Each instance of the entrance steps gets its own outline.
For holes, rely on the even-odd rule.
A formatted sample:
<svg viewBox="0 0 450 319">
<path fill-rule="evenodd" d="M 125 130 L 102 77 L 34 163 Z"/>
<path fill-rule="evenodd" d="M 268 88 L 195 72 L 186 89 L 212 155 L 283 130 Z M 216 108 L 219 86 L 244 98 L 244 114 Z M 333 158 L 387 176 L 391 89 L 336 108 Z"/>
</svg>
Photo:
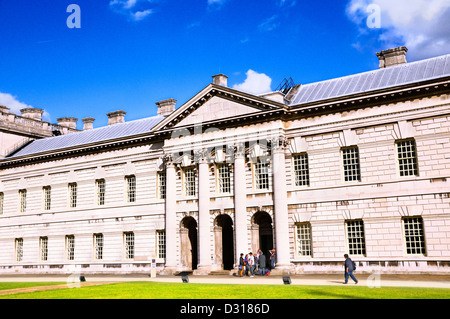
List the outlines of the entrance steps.
<svg viewBox="0 0 450 319">
<path fill-rule="evenodd" d="M 214 270 L 209 273 L 209 275 L 231 275 L 231 270 Z"/>
</svg>

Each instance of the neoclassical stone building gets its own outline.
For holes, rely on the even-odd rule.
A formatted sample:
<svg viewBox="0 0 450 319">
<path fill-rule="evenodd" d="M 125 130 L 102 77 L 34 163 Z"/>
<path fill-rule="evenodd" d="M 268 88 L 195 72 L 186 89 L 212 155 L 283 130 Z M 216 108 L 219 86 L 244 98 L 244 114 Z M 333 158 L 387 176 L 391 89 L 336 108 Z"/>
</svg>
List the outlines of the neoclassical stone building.
<svg viewBox="0 0 450 319">
<path fill-rule="evenodd" d="M 229 88 L 224 74 L 213 76 L 213 82 L 176 109 L 174 99 L 157 102 L 158 114 L 152 117 L 126 122 L 123 110 L 108 113 L 109 125 L 93 129 L 93 118 L 84 119 L 85 129 L 76 132 L 73 118 L 64 118 L 50 136 L 11 131 L 7 116 L 0 117 L 0 133 L 18 137 L 7 147 L 2 147 L 4 154 L 0 161 L 0 273 L 68 273 L 76 269 L 84 273 L 148 273 L 154 261 L 159 272 L 168 274 L 183 270 L 194 270 L 194 275 L 235 269 L 240 254 L 260 249 L 267 255 L 269 249 L 277 248 L 276 269 L 300 273 L 342 271 L 343 254 L 347 253 L 357 262 L 359 271 L 408 272 L 450 272 L 450 55 L 406 63 L 406 47 L 379 52 L 380 69 L 315 83 L 284 87 L 280 90 L 257 96 Z"/>
</svg>

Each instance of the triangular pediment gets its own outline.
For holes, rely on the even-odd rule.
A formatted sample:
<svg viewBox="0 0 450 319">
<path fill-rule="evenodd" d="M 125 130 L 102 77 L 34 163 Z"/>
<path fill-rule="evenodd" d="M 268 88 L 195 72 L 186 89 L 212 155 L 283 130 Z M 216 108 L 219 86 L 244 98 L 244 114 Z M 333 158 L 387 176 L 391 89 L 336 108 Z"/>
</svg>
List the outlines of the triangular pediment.
<svg viewBox="0 0 450 319">
<path fill-rule="evenodd" d="M 248 115 L 273 110 L 281 109 L 286 106 L 281 103 L 229 88 L 216 85 L 210 84 L 195 96 L 172 113 L 154 128 L 155 131 L 179 128 L 193 126 L 204 123 L 219 122 L 229 118 L 244 117 Z"/>
</svg>

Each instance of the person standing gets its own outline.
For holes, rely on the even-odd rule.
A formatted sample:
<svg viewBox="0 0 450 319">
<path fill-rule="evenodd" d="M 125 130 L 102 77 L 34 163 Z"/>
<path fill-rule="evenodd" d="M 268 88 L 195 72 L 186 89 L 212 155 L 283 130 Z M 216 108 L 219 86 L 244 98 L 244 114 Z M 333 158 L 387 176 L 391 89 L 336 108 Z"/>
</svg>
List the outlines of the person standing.
<svg viewBox="0 0 450 319">
<path fill-rule="evenodd" d="M 245 267 L 244 254 L 242 253 L 240 254 L 239 263 L 239 276 L 242 277 L 244 276 Z"/>
<path fill-rule="evenodd" d="M 350 257 L 349 259 L 348 253 L 344 255 L 345 261 L 344 265 L 345 269 L 345 280 L 344 284 L 347 284 L 348 282 L 348 278 L 351 277 L 352 279 L 357 285 L 358 281 L 353 274 L 354 269 L 355 271 L 353 262 Z"/>
<path fill-rule="evenodd" d="M 261 252 L 260 252 L 258 260 L 259 268 L 260 275 L 264 276 L 266 271 L 266 260 L 265 255 Z"/>
<path fill-rule="evenodd" d="M 249 254 L 249 257 L 248 262 L 249 266 L 251 275 L 250 277 L 254 277 L 255 261 L 254 257 L 251 251 Z"/>
<path fill-rule="evenodd" d="M 270 249 L 270 255 L 271 269 L 274 269 L 275 268 L 276 256 L 276 252 L 274 247 L 271 251 Z"/>
</svg>

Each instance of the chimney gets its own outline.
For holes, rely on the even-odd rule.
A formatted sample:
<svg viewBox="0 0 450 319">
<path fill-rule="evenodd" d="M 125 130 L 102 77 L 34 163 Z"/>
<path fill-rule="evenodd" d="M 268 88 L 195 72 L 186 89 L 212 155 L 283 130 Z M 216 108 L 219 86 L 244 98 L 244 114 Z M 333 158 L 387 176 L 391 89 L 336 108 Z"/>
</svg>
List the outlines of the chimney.
<svg viewBox="0 0 450 319">
<path fill-rule="evenodd" d="M 95 119 L 91 117 L 87 117 L 83 119 L 82 120 L 84 125 L 83 126 L 83 130 L 88 130 L 93 129 L 93 123 L 95 120 Z"/>
<path fill-rule="evenodd" d="M 59 125 L 67 127 L 74 129 L 76 129 L 76 126 L 78 119 L 73 117 L 64 117 L 57 119 L 58 126 Z"/>
<path fill-rule="evenodd" d="M 227 87 L 227 76 L 223 74 L 218 74 L 213 76 L 212 75 L 213 81 L 213 83 L 217 85 L 221 85 Z"/>
<path fill-rule="evenodd" d="M 389 67 L 403 64 L 407 63 L 406 58 L 406 53 L 408 50 L 406 47 L 402 46 L 400 47 L 394 48 L 386 50 L 376 53 L 377 57 L 378 57 L 380 62 L 379 65 L 380 68 L 385 68 Z"/>
<path fill-rule="evenodd" d="M 126 112 L 122 110 L 117 110 L 119 111 L 115 111 L 108 113 L 107 112 L 108 120 L 108 125 L 112 125 L 125 122 L 125 116 Z"/>
<path fill-rule="evenodd" d="M 172 99 L 168 99 L 157 102 L 156 103 L 158 109 L 157 112 L 158 115 L 162 115 L 164 116 L 168 115 L 174 111 L 175 110 L 175 106 L 177 102 L 177 100 L 170 98 Z"/>
<path fill-rule="evenodd" d="M 42 121 L 42 115 L 44 111 L 44 110 L 37 108 L 25 108 L 20 110 L 22 117 L 33 119 L 37 120 Z"/>
</svg>

